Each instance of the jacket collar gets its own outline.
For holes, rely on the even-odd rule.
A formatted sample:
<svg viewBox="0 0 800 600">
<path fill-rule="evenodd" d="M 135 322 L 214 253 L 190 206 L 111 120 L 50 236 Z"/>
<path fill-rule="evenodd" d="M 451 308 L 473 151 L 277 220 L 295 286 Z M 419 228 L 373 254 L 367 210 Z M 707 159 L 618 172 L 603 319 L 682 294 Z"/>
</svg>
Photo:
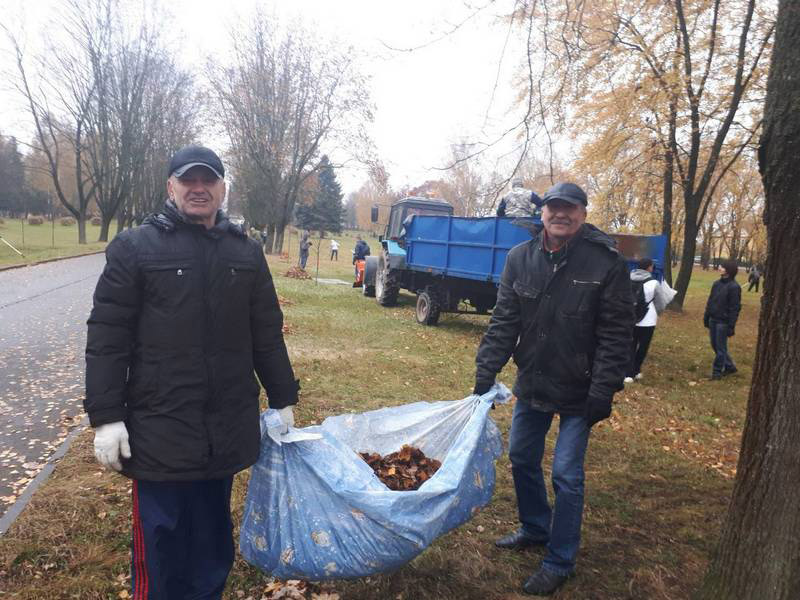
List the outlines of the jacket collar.
<svg viewBox="0 0 800 600">
<path fill-rule="evenodd" d="M 218 210 L 216 214 L 214 227 L 208 230 L 203 225 L 190 222 L 185 217 L 178 209 L 173 200 L 167 200 L 161 212 L 157 214 L 151 214 L 144 220 L 143 224 L 150 224 L 165 232 L 170 233 L 175 231 L 179 228 L 187 228 L 208 232 L 213 235 L 226 232 L 241 237 L 247 237 L 242 227 L 231 222 L 222 210 Z"/>
</svg>

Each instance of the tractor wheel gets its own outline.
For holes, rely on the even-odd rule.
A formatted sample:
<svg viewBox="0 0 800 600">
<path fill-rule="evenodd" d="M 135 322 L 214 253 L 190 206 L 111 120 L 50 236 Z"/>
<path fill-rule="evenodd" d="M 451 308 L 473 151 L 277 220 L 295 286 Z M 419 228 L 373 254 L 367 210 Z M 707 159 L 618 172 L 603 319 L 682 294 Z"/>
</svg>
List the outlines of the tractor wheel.
<svg viewBox="0 0 800 600">
<path fill-rule="evenodd" d="M 418 294 L 416 308 L 416 318 L 418 323 L 431 326 L 437 324 L 440 314 L 440 309 L 435 292 L 431 288 L 427 288 Z"/>
<path fill-rule="evenodd" d="M 390 269 L 387 253 L 382 253 L 378 259 L 378 264 L 375 279 L 375 296 L 378 303 L 383 306 L 392 306 L 396 304 L 400 288 L 399 275 L 397 271 Z"/>
<path fill-rule="evenodd" d="M 378 266 L 378 258 L 369 256 L 365 258 L 364 275 L 364 280 L 362 288 L 362 292 L 365 297 L 375 297 L 375 286 L 376 274 Z"/>
</svg>

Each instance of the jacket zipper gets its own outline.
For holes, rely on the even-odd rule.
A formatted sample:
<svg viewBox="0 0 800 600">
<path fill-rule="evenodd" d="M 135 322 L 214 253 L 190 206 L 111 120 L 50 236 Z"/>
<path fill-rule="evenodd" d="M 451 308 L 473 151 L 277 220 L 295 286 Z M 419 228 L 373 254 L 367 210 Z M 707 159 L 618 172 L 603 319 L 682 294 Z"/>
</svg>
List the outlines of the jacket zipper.
<svg viewBox="0 0 800 600">
<path fill-rule="evenodd" d="M 214 389 L 212 373 L 209 362 L 209 329 L 211 312 L 208 300 L 208 273 L 209 269 L 208 256 L 205 241 L 202 233 L 197 241 L 201 248 L 201 253 L 203 262 L 202 267 L 202 288 L 205 325 L 203 329 L 203 358 L 207 392 L 208 396 L 205 403 L 204 410 L 203 421 L 206 432 L 208 451 L 209 462 L 213 455 L 213 448 L 211 432 L 208 422 L 209 405 L 213 400 Z"/>
</svg>

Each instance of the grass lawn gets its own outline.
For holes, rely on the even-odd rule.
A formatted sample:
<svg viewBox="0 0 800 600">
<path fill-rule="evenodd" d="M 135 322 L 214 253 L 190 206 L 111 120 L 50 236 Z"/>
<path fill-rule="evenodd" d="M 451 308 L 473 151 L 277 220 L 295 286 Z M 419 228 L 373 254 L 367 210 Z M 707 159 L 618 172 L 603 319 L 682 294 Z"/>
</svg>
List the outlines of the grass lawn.
<svg viewBox="0 0 800 600">
<path fill-rule="evenodd" d="M 662 314 L 640 382 L 630 385 L 616 397 L 614 416 L 594 428 L 587 457 L 586 505 L 577 577 L 554 597 L 561 599 L 635 599 L 658 600 L 688 598 L 700 581 L 717 538 L 732 485 L 755 348 L 759 295 L 743 292 L 744 308 L 730 347 L 740 373 L 720 381 L 708 381 L 713 357 L 702 321 L 704 303 L 716 273 L 696 271 L 684 312 Z M 471 393 L 475 353 L 488 317 L 443 315 L 438 327 L 419 326 L 413 318 L 414 297 L 403 292 L 398 307 L 384 308 L 350 287 L 282 277 L 295 260 L 272 257 L 269 261 L 288 324 L 286 339 L 296 372 L 302 381 L 301 401 L 296 411 L 298 426 L 319 422 L 327 416 L 423 400 L 459 399 Z M 81 436 L 0 543 L 0 599 L 124 598 L 128 584 L 130 489 L 127 481 L 96 466 L 91 449 L 91 432 Z M 437 540 L 428 550 L 396 572 L 349 582 L 336 582 L 313 588 L 350 600 L 520 599 L 519 586 L 541 559 L 542 551 L 506 552 L 494 548 L 492 540 L 516 527 L 516 506 L 508 459 L 506 455 L 497 462 L 497 484 L 492 502 L 468 523 Z M 256 600 L 273 597 L 264 591 L 271 578 L 237 558 L 224 598 Z M 350 254 L 355 238 L 341 236 L 340 261 L 330 263 L 328 241 L 323 243 L 319 276 L 352 281 Z M 236 477 L 233 501 L 235 520 L 239 520 L 248 476 L 244 472 Z M 508 404 L 492 412 L 506 439 L 513 409 Z M 514 374 L 510 364 L 498 378 L 510 385 Z M 316 255 L 312 253 L 307 270 L 313 271 Z M 547 443 L 552 451 L 555 425 Z M 375 253 L 378 241 L 367 239 Z"/>
<path fill-rule="evenodd" d="M 0 267 L 22 264 L 29 264 L 47 259 L 72 256 L 104 250 L 106 242 L 96 242 L 99 236 L 100 226 L 86 225 L 87 244 L 78 244 L 78 236 L 77 225 L 63 226 L 56 220 L 54 228 L 49 221 L 41 225 L 30 225 L 20 219 L 4 219 L 4 223 L 0 224 L 0 236 L 26 255 L 22 258 L 4 243 L 0 242 Z M 111 238 L 116 229 L 112 227 Z"/>
</svg>

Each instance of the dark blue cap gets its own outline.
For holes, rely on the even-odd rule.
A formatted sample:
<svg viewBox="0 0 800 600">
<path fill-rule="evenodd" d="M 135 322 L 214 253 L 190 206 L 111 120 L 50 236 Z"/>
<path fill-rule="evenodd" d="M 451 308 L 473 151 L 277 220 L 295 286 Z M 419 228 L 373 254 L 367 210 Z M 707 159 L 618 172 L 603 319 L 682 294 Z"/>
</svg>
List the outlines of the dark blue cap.
<svg viewBox="0 0 800 600">
<path fill-rule="evenodd" d="M 588 206 L 587 194 L 576 184 L 567 182 L 560 182 L 552 186 L 544 195 L 543 200 L 543 204 L 547 204 L 549 201 L 557 199 L 565 201 L 577 205 Z"/>
<path fill-rule="evenodd" d="M 197 145 L 190 145 L 184 147 L 177 151 L 170 161 L 169 170 L 169 176 L 173 176 L 180 177 L 191 168 L 195 166 L 204 166 L 213 172 L 219 178 L 224 178 L 225 171 L 222 162 L 216 153 L 205 147 Z"/>
</svg>

